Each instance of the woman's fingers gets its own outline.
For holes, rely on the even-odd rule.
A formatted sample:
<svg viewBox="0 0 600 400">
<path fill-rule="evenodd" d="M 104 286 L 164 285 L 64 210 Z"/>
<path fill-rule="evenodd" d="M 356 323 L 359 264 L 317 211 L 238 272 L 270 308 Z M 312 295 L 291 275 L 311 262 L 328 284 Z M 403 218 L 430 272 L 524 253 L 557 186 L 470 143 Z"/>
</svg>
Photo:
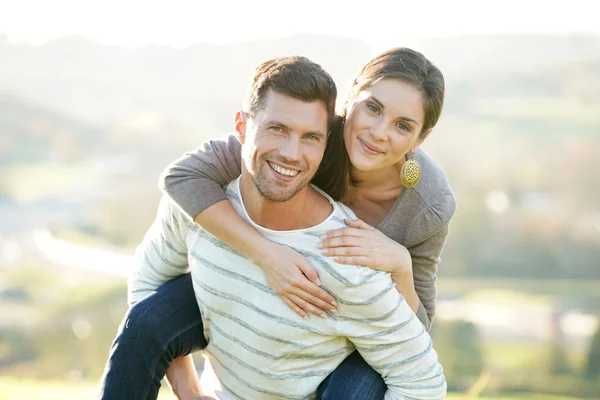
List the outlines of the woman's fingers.
<svg viewBox="0 0 600 400">
<path fill-rule="evenodd" d="M 365 239 L 362 235 L 360 236 L 347 236 L 329 237 L 322 240 L 317 247 L 322 249 L 340 247 L 362 247 L 366 245 Z"/>
<path fill-rule="evenodd" d="M 301 308 L 288 298 L 284 296 L 280 296 L 280 297 L 286 304 L 286 305 L 303 318 L 308 320 L 309 318 L 308 314 Z"/>
<path fill-rule="evenodd" d="M 330 257 L 337 256 L 367 256 L 372 253 L 372 249 L 361 246 L 351 246 L 349 247 L 336 247 L 324 248 L 321 252 L 322 254 Z"/>
<path fill-rule="evenodd" d="M 336 312 L 337 303 L 333 297 L 328 293 L 321 288 L 319 288 L 319 291 L 322 291 L 328 295 L 326 296 L 332 300 L 325 301 L 319 296 L 314 295 L 311 291 L 313 289 L 310 287 L 297 287 L 293 294 L 301 298 L 310 304 L 324 311 Z"/>
<path fill-rule="evenodd" d="M 326 319 L 327 315 L 326 312 L 316 307 L 307 301 L 296 295 L 290 294 L 288 297 L 290 301 L 300 308 L 305 311 L 321 317 Z M 307 319 L 309 318 L 304 318 Z"/>
<path fill-rule="evenodd" d="M 337 304 L 333 296 L 319 286 L 321 286 L 321 282 L 315 269 L 303 256 L 299 256 L 293 260 L 294 263 L 304 275 L 308 279 L 301 279 L 304 277 L 301 277 L 294 283 L 300 294 L 304 292 L 307 294 L 302 297 L 319 307 L 325 310 L 330 310 L 331 307 L 335 307 Z"/>
<path fill-rule="evenodd" d="M 307 301 L 311 303 L 324 310 L 331 311 L 337 306 L 337 302 L 333 296 L 320 287 L 315 286 L 315 285 L 308 281 L 307 281 L 296 286 L 296 290 L 293 291 L 293 293 L 301 297 Z"/>
<path fill-rule="evenodd" d="M 348 219 L 344 219 L 345 224 L 353 228 L 370 230 L 374 230 L 375 228 L 370 225 L 359 219 L 352 220 Z"/>
<path fill-rule="evenodd" d="M 299 255 L 291 261 L 297 266 L 305 277 L 311 282 L 320 287 L 321 283 L 318 274 L 313 266 L 307 261 L 305 257 Z"/>
<path fill-rule="evenodd" d="M 332 238 L 344 236 L 354 237 L 358 237 L 363 236 L 364 230 L 358 228 L 350 227 L 343 227 L 345 228 L 340 228 L 333 230 L 327 232 L 322 235 L 321 240 L 328 238 Z"/>
<path fill-rule="evenodd" d="M 332 258 L 338 263 L 342 264 L 353 265 L 366 266 L 371 268 L 375 268 L 376 264 L 372 262 L 371 257 L 365 256 L 336 256 Z"/>
</svg>

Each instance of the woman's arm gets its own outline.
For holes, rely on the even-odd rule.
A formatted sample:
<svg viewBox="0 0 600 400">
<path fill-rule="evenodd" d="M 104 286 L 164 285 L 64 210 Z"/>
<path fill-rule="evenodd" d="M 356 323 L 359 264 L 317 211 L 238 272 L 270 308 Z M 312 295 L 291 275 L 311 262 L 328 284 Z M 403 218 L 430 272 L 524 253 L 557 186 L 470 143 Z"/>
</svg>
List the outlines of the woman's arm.
<svg viewBox="0 0 600 400">
<path fill-rule="evenodd" d="M 319 245 L 323 255 L 334 257 L 335 261 L 342 264 L 361 265 L 390 273 L 397 289 L 403 296 L 410 308 L 418 315 L 421 304 L 414 284 L 411 254 L 404 246 L 394 241 L 378 230 L 362 221 L 358 220 L 344 220 L 349 228 L 341 228 L 326 233 Z"/>
<path fill-rule="evenodd" d="M 321 288 L 317 273 L 304 257 L 284 246 L 278 245 L 266 239 L 240 217 L 227 199 L 223 187 L 241 174 L 241 145 L 235 136 L 231 135 L 227 139 L 209 141 L 193 152 L 187 153 L 167 167 L 161 176 L 160 187 L 197 223 L 213 235 L 241 253 L 263 269 L 268 283 L 285 303 L 304 318 L 308 318 L 307 311 L 320 316 L 326 315 L 322 310 L 333 311 L 336 304 L 334 298 Z"/>
<path fill-rule="evenodd" d="M 173 199 L 178 206 L 192 219 L 211 206 L 219 202 L 227 199 L 223 188 L 241 174 L 241 145 L 234 134 L 222 139 L 207 141 L 200 147 L 191 152 L 187 152 L 168 166 L 159 177 L 159 189 Z"/>
<path fill-rule="evenodd" d="M 436 233 L 422 242 L 408 248 L 411 255 L 413 266 L 413 275 L 415 291 L 418 294 L 420 303 L 417 315 L 429 331 L 431 327 L 436 310 L 437 298 L 437 285 L 436 287 L 438 266 L 441 261 L 441 256 L 449 231 L 448 223 Z"/>
<path fill-rule="evenodd" d="M 268 284 L 286 304 L 305 319 L 309 319 L 307 312 L 326 318 L 326 313 L 322 310 L 335 311 L 337 303 L 331 295 L 319 287 L 321 283 L 315 270 L 304 257 L 288 247 L 276 244 L 265 238 L 241 218 L 228 200 L 217 203 L 196 216 L 195 221 L 213 235 L 241 253 L 263 269 Z"/>
<path fill-rule="evenodd" d="M 347 228 L 342 228 L 331 231 L 326 234 L 320 246 L 324 255 L 331 256 L 338 262 L 345 264 L 364 265 L 374 269 L 390 272 L 398 290 L 426 328 L 430 329 L 434 314 L 437 300 L 437 292 L 436 285 L 438 264 L 448 233 L 449 218 L 454 214 L 453 196 L 451 205 L 435 205 L 421 215 L 412 223 L 421 227 L 425 226 L 432 227 L 429 236 L 407 248 L 391 239 L 381 232 L 360 220 L 346 220 Z M 447 213 L 439 213 L 439 207 L 448 208 Z M 440 214 L 448 214 L 447 218 L 439 218 Z"/>
</svg>

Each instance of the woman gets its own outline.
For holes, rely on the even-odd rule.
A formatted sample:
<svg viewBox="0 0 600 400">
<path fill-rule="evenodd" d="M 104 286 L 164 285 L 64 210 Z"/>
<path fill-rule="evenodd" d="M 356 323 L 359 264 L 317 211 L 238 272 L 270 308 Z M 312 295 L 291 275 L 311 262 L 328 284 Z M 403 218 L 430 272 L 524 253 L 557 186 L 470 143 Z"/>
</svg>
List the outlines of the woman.
<svg viewBox="0 0 600 400">
<path fill-rule="evenodd" d="M 364 265 L 391 273 L 397 288 L 428 330 L 435 314 L 437 265 L 448 233 L 448 226 L 455 209 L 455 199 L 445 176 L 438 164 L 418 148 L 428 136 L 438 120 L 442 109 L 444 93 L 444 80 L 440 71 L 418 52 L 399 47 L 376 56 L 359 71 L 343 108 L 339 124 L 331 130 L 322 164 L 312 182 L 336 199 L 347 203 L 360 220 L 346 222 L 348 227 L 329 232 L 320 245 L 324 255 L 334 257 L 340 263 Z M 319 280 L 309 263 L 293 250 L 268 241 L 241 219 L 228 202 L 222 187 L 240 174 L 240 144 L 232 136 L 227 140 L 209 142 L 192 154 L 186 154 L 164 172 L 164 189 L 182 209 L 206 230 L 252 260 L 263 269 L 268 282 L 284 302 L 302 316 L 309 318 L 307 312 L 322 316 L 335 309 L 335 300 L 319 286 Z M 319 386 L 318 399 L 381 399 L 386 390 L 383 380 L 355 351 Z M 199 311 L 191 311 L 191 307 L 184 316 L 180 310 L 172 321 L 161 316 L 162 323 L 170 325 L 181 351 L 169 351 L 167 362 L 184 363 L 182 356 L 203 345 L 204 338 L 182 339 L 193 321 L 200 321 Z M 182 277 L 179 284 L 167 283 L 151 301 L 163 307 L 176 301 L 195 302 L 193 288 Z M 149 320 L 149 316 L 136 315 L 135 306 L 130 313 L 139 320 Z M 202 332 L 201 322 L 192 329 Z M 161 350 L 146 349 L 150 354 Z M 170 349 L 170 342 L 161 345 Z"/>
</svg>

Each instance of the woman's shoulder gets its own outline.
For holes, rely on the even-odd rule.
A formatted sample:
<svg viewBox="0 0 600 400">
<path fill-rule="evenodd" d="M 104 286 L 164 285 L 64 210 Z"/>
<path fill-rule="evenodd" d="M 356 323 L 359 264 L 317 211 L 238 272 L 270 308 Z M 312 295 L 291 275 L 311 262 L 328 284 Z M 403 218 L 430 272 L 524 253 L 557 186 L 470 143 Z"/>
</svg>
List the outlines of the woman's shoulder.
<svg viewBox="0 0 600 400">
<path fill-rule="evenodd" d="M 421 166 L 421 181 L 414 187 L 410 191 L 409 201 L 405 205 L 411 208 L 415 219 L 412 221 L 429 226 L 433 230 L 438 229 L 448 223 L 453 216 L 456 210 L 456 200 L 448 179 L 440 164 L 430 155 L 423 150 L 419 148 L 415 154 L 415 158 Z M 415 214 L 414 209 L 420 210 Z"/>
<path fill-rule="evenodd" d="M 447 177 L 442 167 L 434 158 L 421 148 L 418 148 L 415 154 L 415 158 L 421 166 L 421 181 L 413 188 L 426 204 L 430 204 L 435 201 L 439 196 L 453 193 Z"/>
</svg>

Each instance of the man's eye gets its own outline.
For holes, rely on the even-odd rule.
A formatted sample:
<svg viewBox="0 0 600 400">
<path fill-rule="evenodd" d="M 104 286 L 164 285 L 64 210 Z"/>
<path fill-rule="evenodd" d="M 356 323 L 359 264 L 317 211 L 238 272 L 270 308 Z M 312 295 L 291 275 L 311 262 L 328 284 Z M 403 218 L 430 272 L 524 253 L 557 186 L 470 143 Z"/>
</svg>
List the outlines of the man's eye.
<svg viewBox="0 0 600 400">
<path fill-rule="evenodd" d="M 283 132 L 283 128 L 278 126 L 271 126 L 270 129 L 271 131 L 278 132 Z"/>
<path fill-rule="evenodd" d="M 320 139 L 319 136 L 315 135 L 307 135 L 306 138 L 312 141 L 318 141 Z"/>
</svg>

